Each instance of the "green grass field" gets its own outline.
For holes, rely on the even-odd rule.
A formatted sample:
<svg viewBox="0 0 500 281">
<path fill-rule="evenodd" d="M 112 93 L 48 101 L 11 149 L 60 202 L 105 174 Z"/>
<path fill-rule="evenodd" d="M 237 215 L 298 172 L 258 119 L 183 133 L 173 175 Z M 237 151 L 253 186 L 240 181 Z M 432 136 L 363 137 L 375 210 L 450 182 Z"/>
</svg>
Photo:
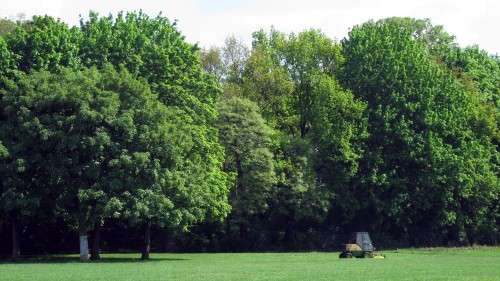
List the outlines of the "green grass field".
<svg viewBox="0 0 500 281">
<path fill-rule="evenodd" d="M 476 249 L 446 249 L 385 251 L 386 259 L 338 259 L 338 253 L 248 253 L 226 254 L 152 254 L 152 260 L 144 262 L 137 259 L 138 254 L 105 254 L 101 262 L 80 263 L 75 256 L 54 257 L 40 260 L 25 260 L 18 263 L 0 262 L 0 280 L 74 281 L 149 280 L 348 280 L 352 281 L 357 280 L 448 280 L 452 281 L 466 280 L 489 281 L 500 280 L 500 248 L 480 248 Z"/>
</svg>

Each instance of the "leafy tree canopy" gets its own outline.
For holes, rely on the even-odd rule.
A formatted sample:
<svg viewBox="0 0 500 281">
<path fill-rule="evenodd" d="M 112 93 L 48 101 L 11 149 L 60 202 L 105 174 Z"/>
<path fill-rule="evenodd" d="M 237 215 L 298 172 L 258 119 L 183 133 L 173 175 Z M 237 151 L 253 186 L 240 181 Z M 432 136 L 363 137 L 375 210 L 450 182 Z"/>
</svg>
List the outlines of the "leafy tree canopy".
<svg viewBox="0 0 500 281">
<path fill-rule="evenodd" d="M 223 152 L 220 147 L 204 140 L 206 128 L 197 124 L 180 110 L 161 104 L 144 81 L 138 81 L 124 69 L 117 73 L 111 66 L 105 66 L 102 72 L 95 69 L 76 71 L 61 68 L 61 73 L 35 72 L 31 75 L 21 74 L 16 81 L 7 84 L 3 100 L 7 122 L 2 122 L 2 138 L 11 153 L 13 163 L 23 163 L 23 167 L 37 171 L 32 177 L 49 191 L 57 203 L 61 215 L 78 224 L 79 228 L 91 229 L 96 220 L 108 217 L 125 217 L 133 220 L 150 219 L 159 224 L 184 227 L 210 216 L 221 219 L 228 212 L 227 199 L 227 176 L 221 169 Z"/>
<path fill-rule="evenodd" d="M 346 61 L 343 83 L 368 104 L 369 139 L 366 144 L 366 154 L 361 164 L 364 175 L 360 179 L 360 187 L 365 188 L 372 198 L 370 209 L 381 215 L 386 214 L 407 232 L 428 227 L 449 226 L 448 230 L 458 236 L 471 235 L 479 228 L 478 224 L 463 219 L 470 211 L 469 207 L 479 200 L 485 204 L 474 206 L 487 212 L 498 195 L 498 184 L 495 174 L 496 166 L 490 161 L 496 153 L 491 144 L 491 135 L 479 131 L 477 124 L 487 122 L 475 96 L 446 68 L 441 65 L 430 53 L 427 45 L 414 37 L 414 28 L 395 21 L 367 22 L 353 29 L 342 45 Z M 394 204 L 381 204 L 381 199 L 390 200 Z M 473 169 L 469 165 L 474 162 L 479 164 Z M 452 229 L 452 224 L 459 229 Z"/>
</svg>

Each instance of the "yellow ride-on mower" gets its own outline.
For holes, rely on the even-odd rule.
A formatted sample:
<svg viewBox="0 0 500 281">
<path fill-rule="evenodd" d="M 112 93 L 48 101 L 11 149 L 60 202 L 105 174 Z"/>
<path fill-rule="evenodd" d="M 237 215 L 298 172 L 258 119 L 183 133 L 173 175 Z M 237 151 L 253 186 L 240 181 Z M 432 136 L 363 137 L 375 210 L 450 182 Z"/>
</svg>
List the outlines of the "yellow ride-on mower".
<svg viewBox="0 0 500 281">
<path fill-rule="evenodd" d="M 375 252 L 375 248 L 373 245 L 368 232 L 356 232 L 351 235 L 349 240 L 347 244 L 345 244 L 344 249 L 339 256 L 339 258 L 350 258 L 354 257 L 359 258 L 385 258 L 385 256 Z"/>
</svg>

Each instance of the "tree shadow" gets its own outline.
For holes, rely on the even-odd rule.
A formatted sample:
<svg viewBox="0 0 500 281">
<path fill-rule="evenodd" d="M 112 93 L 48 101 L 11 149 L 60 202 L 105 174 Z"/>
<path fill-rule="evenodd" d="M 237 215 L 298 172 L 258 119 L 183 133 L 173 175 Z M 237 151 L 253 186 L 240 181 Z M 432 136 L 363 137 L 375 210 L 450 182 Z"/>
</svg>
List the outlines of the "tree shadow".
<svg viewBox="0 0 500 281">
<path fill-rule="evenodd" d="M 76 256 L 60 256 L 54 255 L 52 256 L 33 256 L 23 257 L 19 259 L 14 260 L 10 259 L 0 260 L 0 265 L 5 264 L 55 264 L 78 263 L 89 264 L 98 263 L 102 264 L 109 263 L 152 263 L 157 262 L 180 261 L 186 261 L 190 259 L 178 258 L 154 257 L 147 260 L 143 260 L 139 257 L 136 258 L 132 257 L 103 257 L 99 260 L 82 261 Z"/>
</svg>

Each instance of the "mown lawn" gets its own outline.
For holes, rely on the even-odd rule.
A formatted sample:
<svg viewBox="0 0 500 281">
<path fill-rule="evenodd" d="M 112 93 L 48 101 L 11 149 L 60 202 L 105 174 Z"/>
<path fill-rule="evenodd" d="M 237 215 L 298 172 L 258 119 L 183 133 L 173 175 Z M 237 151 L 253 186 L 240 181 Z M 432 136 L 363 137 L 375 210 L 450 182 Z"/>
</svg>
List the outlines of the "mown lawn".
<svg viewBox="0 0 500 281">
<path fill-rule="evenodd" d="M 128 254 L 105 254 L 101 262 L 80 263 L 75 256 L 54 257 L 38 260 L 25 260 L 18 263 L 0 262 L 0 280 L 78 281 L 143 280 L 347 280 L 351 281 L 360 280 L 430 280 L 434 281 L 439 280 L 480 280 L 489 281 L 500 280 L 500 248 L 480 248 L 478 249 L 460 249 L 404 250 L 383 252 L 388 256 L 384 260 L 362 259 L 339 260 L 338 253 L 250 253 L 224 254 L 153 254 L 151 261 L 143 262 L 137 259 L 138 255 Z"/>
</svg>

